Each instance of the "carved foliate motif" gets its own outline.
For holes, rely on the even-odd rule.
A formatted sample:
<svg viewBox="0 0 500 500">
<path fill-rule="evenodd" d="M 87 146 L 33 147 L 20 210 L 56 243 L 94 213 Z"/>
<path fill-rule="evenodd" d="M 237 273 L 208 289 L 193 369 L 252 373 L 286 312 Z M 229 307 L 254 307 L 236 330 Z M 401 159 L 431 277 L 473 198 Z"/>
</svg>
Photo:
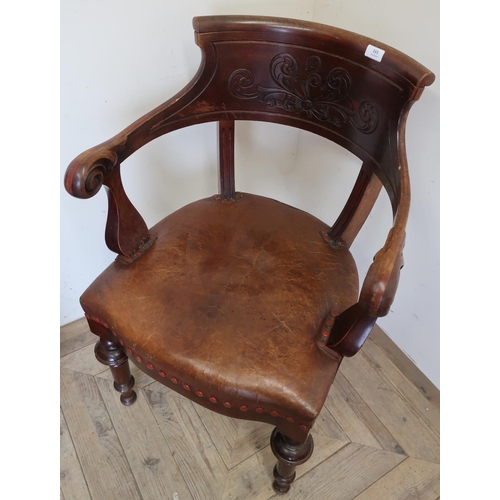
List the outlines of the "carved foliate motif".
<svg viewBox="0 0 500 500">
<path fill-rule="evenodd" d="M 313 55 L 308 58 L 305 69 L 301 71 L 297 61 L 290 53 L 280 53 L 272 59 L 269 68 L 271 76 L 278 87 L 265 87 L 259 84 L 255 85 L 255 76 L 250 70 L 243 68 L 233 71 L 228 80 L 229 91 L 236 97 L 242 99 L 257 99 L 272 107 L 280 107 L 289 112 L 298 114 L 305 113 L 308 118 L 313 118 L 330 123 L 340 128 L 343 123 L 349 123 L 362 132 L 367 134 L 374 131 L 378 122 L 378 112 L 376 106 L 370 101 L 363 101 L 357 106 L 349 96 L 352 83 L 351 76 L 345 68 L 338 67 L 331 69 L 323 80 L 320 71 L 322 63 L 320 57 Z"/>
</svg>

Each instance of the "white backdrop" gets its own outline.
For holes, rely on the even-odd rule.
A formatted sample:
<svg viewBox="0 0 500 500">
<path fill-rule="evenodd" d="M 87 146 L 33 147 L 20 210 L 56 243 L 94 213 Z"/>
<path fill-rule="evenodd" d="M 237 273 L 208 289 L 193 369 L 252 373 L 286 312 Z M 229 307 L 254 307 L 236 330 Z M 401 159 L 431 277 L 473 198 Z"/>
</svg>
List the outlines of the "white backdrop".
<svg viewBox="0 0 500 500">
<path fill-rule="evenodd" d="M 195 15 L 234 14 L 270 15 L 316 21 L 357 32 L 393 46 L 416 59 L 434 72 L 438 78 L 411 111 L 407 127 L 407 148 L 412 186 L 412 204 L 405 250 L 405 262 L 396 299 L 388 316 L 378 321 L 380 326 L 439 388 L 439 1 L 425 0 L 416 3 L 405 0 L 358 0 L 342 1 L 286 0 L 186 0 L 182 2 L 115 0 L 65 0 L 61 5 L 61 325 L 83 316 L 78 299 L 87 286 L 115 257 L 103 243 L 107 204 L 104 190 L 90 200 L 73 199 L 63 190 L 62 179 L 67 165 L 78 153 L 109 138 L 180 90 L 197 71 L 201 52 L 194 42 L 191 21 Z M 238 190 L 269 196 L 307 211 L 331 224 L 345 201 L 359 169 L 359 161 L 332 143 L 306 132 L 273 124 L 238 122 L 236 126 L 236 185 Z M 171 133 L 145 146 L 123 164 L 122 172 L 125 190 L 150 227 L 172 211 L 190 202 L 217 192 L 216 124 L 204 124 Z M 372 214 L 352 248 L 362 279 L 375 253 L 383 244 L 392 220 L 387 198 L 383 192 Z"/>
</svg>

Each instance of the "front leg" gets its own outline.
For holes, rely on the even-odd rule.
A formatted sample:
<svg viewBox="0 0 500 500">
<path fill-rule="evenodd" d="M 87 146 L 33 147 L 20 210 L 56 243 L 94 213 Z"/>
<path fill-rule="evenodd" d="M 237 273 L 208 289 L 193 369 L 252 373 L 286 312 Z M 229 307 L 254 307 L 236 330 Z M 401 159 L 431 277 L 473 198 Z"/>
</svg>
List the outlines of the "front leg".
<svg viewBox="0 0 500 500">
<path fill-rule="evenodd" d="M 87 316 L 91 331 L 100 337 L 99 341 L 96 344 L 94 352 L 98 361 L 109 367 L 113 376 L 115 390 L 121 393 L 120 400 L 123 405 L 129 406 L 135 402 L 137 398 L 136 392 L 132 390 L 135 383 L 134 377 L 131 375 L 128 358 L 123 349 L 106 325 Z"/>
<path fill-rule="evenodd" d="M 278 462 L 273 471 L 273 474 L 275 479 L 272 486 L 275 492 L 279 494 L 284 494 L 288 492 L 290 488 L 290 484 L 294 481 L 296 474 L 295 470 L 298 465 L 302 464 L 308 460 L 312 454 L 314 445 L 312 436 L 309 434 L 304 442 L 300 443 L 282 434 L 275 428 L 271 436 L 271 448 Z"/>
</svg>

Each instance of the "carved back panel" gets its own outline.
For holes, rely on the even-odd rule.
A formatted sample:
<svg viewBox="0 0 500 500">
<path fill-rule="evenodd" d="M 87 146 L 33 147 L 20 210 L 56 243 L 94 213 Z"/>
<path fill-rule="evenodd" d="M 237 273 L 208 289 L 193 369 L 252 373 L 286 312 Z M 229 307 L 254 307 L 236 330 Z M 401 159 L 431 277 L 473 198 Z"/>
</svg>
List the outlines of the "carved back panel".
<svg viewBox="0 0 500 500">
<path fill-rule="evenodd" d="M 398 160 L 399 135 L 411 103 L 418 99 L 425 85 L 432 83 L 434 76 L 417 62 L 392 48 L 356 34 L 319 24 L 276 18 L 241 16 L 211 16 L 194 18 L 195 38 L 202 51 L 202 62 L 197 74 L 190 84 L 175 97 L 152 112 L 144 124 L 149 130 L 136 129 L 128 141 L 135 147 L 167 132 L 196 123 L 223 120 L 260 120 L 293 126 L 319 134 L 345 147 L 361 159 L 378 176 L 388 192 L 395 214 L 401 197 L 401 166 Z M 381 63 L 364 55 L 368 45 L 375 43 L 384 53 Z M 120 156 L 127 157 L 126 151 Z"/>
</svg>

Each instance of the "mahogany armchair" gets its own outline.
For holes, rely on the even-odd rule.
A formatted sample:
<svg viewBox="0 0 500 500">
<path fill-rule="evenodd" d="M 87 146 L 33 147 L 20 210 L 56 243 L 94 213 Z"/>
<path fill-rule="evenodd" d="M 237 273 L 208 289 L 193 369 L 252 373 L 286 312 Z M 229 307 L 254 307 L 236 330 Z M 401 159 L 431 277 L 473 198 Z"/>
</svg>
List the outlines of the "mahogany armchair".
<svg viewBox="0 0 500 500">
<path fill-rule="evenodd" d="M 183 90 L 111 139 L 79 155 L 68 167 L 64 183 L 69 194 L 81 198 L 93 197 L 104 184 L 108 195 L 109 209 L 105 235 L 106 245 L 119 256 L 80 297 L 91 331 L 99 337 L 95 350 L 96 358 L 110 368 L 123 405 L 131 405 L 136 399 L 128 359 L 156 380 L 206 408 L 231 417 L 266 422 L 275 426 L 270 443 L 278 460 L 273 487 L 278 494 L 288 492 L 297 466 L 312 456 L 313 440 L 309 433 L 323 405 L 343 357 L 354 355 L 362 346 L 378 318 L 387 314 L 398 286 L 410 199 L 410 189 L 405 148 L 405 124 L 410 108 L 435 76 L 413 59 L 384 44 L 347 31 L 315 23 L 277 18 L 238 16 L 195 17 L 195 39 L 204 54 L 197 74 Z M 234 137 L 236 120 L 256 120 L 283 124 L 312 132 L 337 143 L 361 159 L 362 166 L 348 201 L 332 228 L 307 213 L 271 199 L 234 190 Z M 149 228 L 126 196 L 120 177 L 121 163 L 147 142 L 178 128 L 217 120 L 219 133 L 220 193 L 190 204 Z M 359 291 L 357 269 L 349 248 L 372 208 L 383 185 L 390 199 L 395 221 L 383 247 L 376 255 Z"/>
</svg>

